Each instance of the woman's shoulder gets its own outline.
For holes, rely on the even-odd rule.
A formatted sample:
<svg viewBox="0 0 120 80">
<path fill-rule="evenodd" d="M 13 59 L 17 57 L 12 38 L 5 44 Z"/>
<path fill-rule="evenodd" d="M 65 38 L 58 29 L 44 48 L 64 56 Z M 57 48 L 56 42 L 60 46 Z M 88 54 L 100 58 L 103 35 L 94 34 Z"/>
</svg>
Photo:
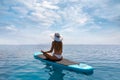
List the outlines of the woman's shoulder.
<svg viewBox="0 0 120 80">
<path fill-rule="evenodd" d="M 52 43 L 62 43 L 62 41 L 52 41 Z"/>
<path fill-rule="evenodd" d="M 58 42 L 59 41 L 52 41 L 52 45 L 62 44 L 62 41 Z"/>
</svg>

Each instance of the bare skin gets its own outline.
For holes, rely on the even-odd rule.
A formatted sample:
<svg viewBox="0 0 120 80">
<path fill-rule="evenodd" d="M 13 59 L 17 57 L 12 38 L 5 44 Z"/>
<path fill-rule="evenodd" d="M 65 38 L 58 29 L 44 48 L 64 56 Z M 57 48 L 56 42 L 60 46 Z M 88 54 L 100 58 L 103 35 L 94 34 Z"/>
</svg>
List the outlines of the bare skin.
<svg viewBox="0 0 120 80">
<path fill-rule="evenodd" d="M 62 42 L 53 41 L 51 47 L 52 48 L 48 51 L 45 51 L 41 50 L 41 51 L 46 58 L 50 60 L 57 61 L 57 60 L 61 60 L 63 58 L 59 59 L 55 56 L 51 54 L 54 50 L 54 53 L 52 54 L 62 55 Z"/>
</svg>

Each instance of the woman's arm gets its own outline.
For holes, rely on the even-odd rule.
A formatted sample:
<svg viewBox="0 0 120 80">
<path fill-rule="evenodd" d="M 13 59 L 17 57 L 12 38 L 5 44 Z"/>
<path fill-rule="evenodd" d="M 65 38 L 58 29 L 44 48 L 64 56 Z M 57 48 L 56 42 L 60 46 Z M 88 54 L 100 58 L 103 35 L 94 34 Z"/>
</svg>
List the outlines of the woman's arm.
<svg viewBox="0 0 120 80">
<path fill-rule="evenodd" d="M 45 51 L 46 53 L 51 53 L 53 51 L 54 43 L 55 42 L 52 42 L 51 49 L 49 51 Z M 41 49 L 41 51 L 42 51 L 42 50 Z M 44 52 L 44 51 L 43 51 L 43 52 Z"/>
</svg>

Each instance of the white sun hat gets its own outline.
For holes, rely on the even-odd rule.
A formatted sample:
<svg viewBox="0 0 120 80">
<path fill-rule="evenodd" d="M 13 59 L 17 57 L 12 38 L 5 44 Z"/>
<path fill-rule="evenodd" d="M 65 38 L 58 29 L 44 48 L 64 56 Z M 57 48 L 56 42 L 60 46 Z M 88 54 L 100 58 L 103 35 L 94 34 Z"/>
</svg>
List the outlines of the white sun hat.
<svg viewBox="0 0 120 80">
<path fill-rule="evenodd" d="M 52 39 L 55 41 L 59 42 L 63 40 L 62 34 L 61 36 L 59 33 L 55 33 L 51 35 Z"/>
</svg>

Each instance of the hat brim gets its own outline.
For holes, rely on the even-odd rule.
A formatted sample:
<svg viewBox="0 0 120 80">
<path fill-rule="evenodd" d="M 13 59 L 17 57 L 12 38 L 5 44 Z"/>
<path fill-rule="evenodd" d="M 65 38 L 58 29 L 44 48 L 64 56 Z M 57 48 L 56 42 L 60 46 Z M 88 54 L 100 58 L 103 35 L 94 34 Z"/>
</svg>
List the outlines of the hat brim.
<svg viewBox="0 0 120 80">
<path fill-rule="evenodd" d="M 54 35 L 53 33 L 52 35 L 49 36 L 55 41 L 58 41 L 59 42 L 63 40 L 63 38 L 61 34 L 59 38 L 55 36 Z"/>
</svg>

